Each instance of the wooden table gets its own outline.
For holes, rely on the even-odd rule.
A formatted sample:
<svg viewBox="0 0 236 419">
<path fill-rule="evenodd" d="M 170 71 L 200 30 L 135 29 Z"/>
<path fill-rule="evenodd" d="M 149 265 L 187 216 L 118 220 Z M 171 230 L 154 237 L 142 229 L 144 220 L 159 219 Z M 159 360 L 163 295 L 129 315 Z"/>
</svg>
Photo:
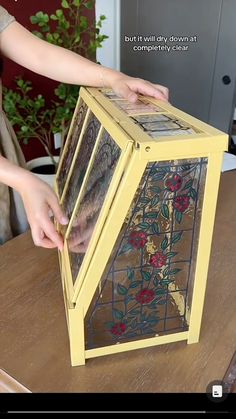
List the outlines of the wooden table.
<svg viewBox="0 0 236 419">
<path fill-rule="evenodd" d="M 210 382 L 224 377 L 236 349 L 236 257 L 236 171 L 223 173 L 221 180 L 205 304 L 200 340 L 198 344 L 188 345 L 184 342 L 170 344 L 87 360 L 85 366 L 70 367 L 69 344 L 58 264 L 57 252 L 34 247 L 29 233 L 20 236 L 2 246 L 0 250 L 0 367 L 32 392 L 80 392 L 119 392 L 123 393 L 134 392 L 193 392 L 205 392 L 207 386 Z"/>
</svg>

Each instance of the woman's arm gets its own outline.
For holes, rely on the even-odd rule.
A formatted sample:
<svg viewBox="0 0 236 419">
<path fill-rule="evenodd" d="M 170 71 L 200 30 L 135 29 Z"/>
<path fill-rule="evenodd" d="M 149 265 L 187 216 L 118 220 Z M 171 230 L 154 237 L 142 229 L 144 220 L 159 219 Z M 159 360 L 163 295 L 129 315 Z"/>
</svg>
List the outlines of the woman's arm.
<svg viewBox="0 0 236 419">
<path fill-rule="evenodd" d="M 61 47 L 56 46 L 38 38 L 17 22 L 13 22 L 0 34 L 0 48 L 3 54 L 17 63 L 37 73 L 52 79 L 58 81 L 70 84 L 85 85 L 95 87 L 102 87 L 104 86 L 112 88 L 118 95 L 133 101 L 137 101 L 137 93 L 142 94 L 166 101 L 168 98 L 168 89 L 164 86 L 153 84 L 144 80 L 130 77 L 122 73 L 100 65 L 93 62 L 71 51 Z"/>
<path fill-rule="evenodd" d="M 15 189 L 21 195 L 31 229 L 32 237 L 35 245 L 50 248 L 58 247 L 61 251 L 63 248 L 63 239 L 56 231 L 53 223 L 50 217 L 50 212 L 54 215 L 58 222 L 63 225 L 67 224 L 68 220 L 64 216 L 59 204 L 56 196 L 50 186 L 28 171 L 17 166 L 10 162 L 4 157 L 0 156 L 0 182 L 1 182 Z"/>
</svg>

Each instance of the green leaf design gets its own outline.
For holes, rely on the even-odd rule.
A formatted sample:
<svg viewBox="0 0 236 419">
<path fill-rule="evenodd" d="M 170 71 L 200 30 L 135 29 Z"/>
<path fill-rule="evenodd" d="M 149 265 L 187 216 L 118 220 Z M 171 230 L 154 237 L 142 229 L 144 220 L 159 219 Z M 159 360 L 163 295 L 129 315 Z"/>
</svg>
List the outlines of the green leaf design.
<svg viewBox="0 0 236 419">
<path fill-rule="evenodd" d="M 151 187 L 150 190 L 151 191 L 154 193 L 159 194 L 162 192 L 161 188 L 156 186 L 155 187 Z"/>
<path fill-rule="evenodd" d="M 169 272 L 169 268 L 165 268 L 163 272 L 163 277 L 167 276 Z"/>
<path fill-rule="evenodd" d="M 166 235 L 161 244 L 161 247 L 163 251 L 167 249 L 166 248 L 168 247 L 168 239 Z"/>
<path fill-rule="evenodd" d="M 165 204 L 163 204 L 162 207 L 161 212 L 164 218 L 168 220 L 169 220 L 170 215 L 169 212 L 169 207 Z"/>
<path fill-rule="evenodd" d="M 175 235 L 172 240 L 172 244 L 173 244 L 177 243 L 181 238 L 183 233 L 182 231 L 176 234 Z"/>
<path fill-rule="evenodd" d="M 153 284 L 156 288 L 159 284 L 159 280 L 156 278 L 154 278 L 153 283 Z"/>
<path fill-rule="evenodd" d="M 154 196 L 152 199 L 151 203 L 152 207 L 154 207 L 158 204 L 159 200 L 159 196 Z"/>
<path fill-rule="evenodd" d="M 126 243 L 128 244 L 125 244 L 122 248 L 119 253 L 119 255 L 125 253 L 126 253 L 134 248 L 133 247 L 130 243 Z"/>
<path fill-rule="evenodd" d="M 134 309 L 130 311 L 129 314 L 132 315 L 139 315 L 140 313 L 140 309 Z"/>
<path fill-rule="evenodd" d="M 123 312 L 119 310 L 115 309 L 113 309 L 112 312 L 113 312 L 113 316 L 118 320 L 122 320 L 124 316 Z"/>
<path fill-rule="evenodd" d="M 135 321 L 134 319 L 130 325 L 131 329 L 135 329 L 137 326 L 137 321 L 135 318 Z"/>
<path fill-rule="evenodd" d="M 190 192 L 190 196 L 195 202 L 197 198 L 197 193 L 195 189 L 191 188 Z"/>
<path fill-rule="evenodd" d="M 133 281 L 130 286 L 130 288 L 134 288 L 138 287 L 141 283 L 141 281 Z"/>
<path fill-rule="evenodd" d="M 159 234 L 160 230 L 158 223 L 152 223 L 151 227 L 153 235 L 154 234 Z"/>
<path fill-rule="evenodd" d="M 129 268 L 128 267 L 127 274 L 128 279 L 132 281 L 134 278 L 134 270 L 133 270 Z"/>
<path fill-rule="evenodd" d="M 192 187 L 193 183 L 193 179 L 190 179 L 185 185 L 183 189 L 183 190 L 190 189 L 188 188 Z"/>
<path fill-rule="evenodd" d="M 160 300 L 156 303 L 160 305 L 165 305 L 167 303 L 166 299 L 162 299 L 164 300 Z"/>
<path fill-rule="evenodd" d="M 148 204 L 150 201 L 151 200 L 145 197 L 141 197 L 143 198 L 140 198 L 139 203 Z"/>
<path fill-rule="evenodd" d="M 128 291 L 128 290 L 125 286 L 118 284 L 118 285 L 117 289 L 119 294 L 122 295 L 126 295 Z"/>
<path fill-rule="evenodd" d="M 177 268 L 174 269 L 169 271 L 169 275 L 174 275 L 181 271 L 181 269 Z"/>
<path fill-rule="evenodd" d="M 177 252 L 168 252 L 166 255 L 167 258 L 171 258 L 175 256 L 176 256 Z"/>
<path fill-rule="evenodd" d="M 156 295 L 162 295 L 166 294 L 166 290 L 161 289 L 157 289 L 159 290 L 156 290 Z"/>
<path fill-rule="evenodd" d="M 107 322 L 105 323 L 107 328 L 110 329 L 116 324 L 113 322 Z"/>
<path fill-rule="evenodd" d="M 152 280 L 151 279 L 151 273 L 146 271 L 141 271 L 141 273 L 143 280 L 148 281 Z"/>
<path fill-rule="evenodd" d="M 159 172 L 155 174 L 152 178 L 152 180 L 156 181 L 157 180 L 162 180 L 164 179 L 166 175 L 166 171 L 159 171 Z"/>
<path fill-rule="evenodd" d="M 146 231 L 150 226 L 150 224 L 148 223 L 142 223 L 137 226 L 137 227 L 141 229 L 142 230 Z"/>
<path fill-rule="evenodd" d="M 154 219 L 156 219 L 158 215 L 158 213 L 156 212 L 149 212 L 151 213 L 147 213 L 143 216 L 145 216 L 145 218 Z"/>
<path fill-rule="evenodd" d="M 62 0 L 61 4 L 63 8 L 64 8 L 68 9 L 69 7 L 69 5 L 67 0 Z"/>
<path fill-rule="evenodd" d="M 179 211 L 175 211 L 175 217 L 176 221 L 180 224 L 181 223 L 183 218 L 183 214 Z"/>
</svg>

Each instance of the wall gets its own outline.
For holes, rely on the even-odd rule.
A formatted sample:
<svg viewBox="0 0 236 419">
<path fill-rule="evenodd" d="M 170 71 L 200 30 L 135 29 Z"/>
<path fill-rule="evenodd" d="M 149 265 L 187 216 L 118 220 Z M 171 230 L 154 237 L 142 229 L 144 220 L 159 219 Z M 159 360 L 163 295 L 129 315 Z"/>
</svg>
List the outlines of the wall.
<svg viewBox="0 0 236 419">
<path fill-rule="evenodd" d="M 102 33 L 110 37 L 104 41 L 103 47 L 97 50 L 97 60 L 103 65 L 120 71 L 120 0 L 109 0 L 109 2 L 106 0 L 96 0 L 96 20 L 98 20 L 100 15 L 105 15 L 107 19 L 103 22 Z"/>
<path fill-rule="evenodd" d="M 27 0 L 1 0 L 1 6 L 5 7 L 10 14 L 14 15 L 17 21 L 31 31 L 36 27 L 30 23 L 30 16 L 40 11 L 50 14 L 55 12 L 55 10 L 61 7 L 61 0 L 35 0 L 31 1 Z M 4 65 L 3 84 L 10 88 L 15 87 L 14 81 L 15 77 L 19 75 L 33 82 L 35 95 L 40 94 L 44 95 L 48 103 L 54 96 L 53 92 L 58 83 L 36 74 L 18 65 L 7 59 L 4 59 Z M 27 145 L 20 144 L 21 146 L 27 161 L 36 157 L 45 155 L 44 148 L 38 142 L 33 140 Z M 88 11 L 88 15 L 94 20 L 94 11 Z M 17 47 L 17 39 L 16 41 L 16 49 Z M 58 154 L 58 151 L 54 154 Z"/>
</svg>

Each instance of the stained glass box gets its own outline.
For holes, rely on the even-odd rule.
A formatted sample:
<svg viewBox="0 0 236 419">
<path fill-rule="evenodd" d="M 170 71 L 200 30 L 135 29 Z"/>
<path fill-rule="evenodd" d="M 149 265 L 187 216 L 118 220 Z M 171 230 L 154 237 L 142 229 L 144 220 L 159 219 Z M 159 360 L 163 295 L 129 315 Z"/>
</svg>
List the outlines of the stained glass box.
<svg viewBox="0 0 236 419">
<path fill-rule="evenodd" d="M 118 97 L 111 90 L 94 88 L 81 88 L 74 115 L 60 161 L 56 178 L 55 188 L 62 207 L 70 221 L 67 227 L 56 226 L 65 238 L 64 250 L 59 253 L 59 259 L 69 336 L 72 365 L 84 365 L 87 358 L 184 340 L 190 343 L 198 342 L 199 338 L 216 205 L 223 153 L 228 147 L 227 135 L 168 104 L 142 95 L 134 105 Z"/>
</svg>

